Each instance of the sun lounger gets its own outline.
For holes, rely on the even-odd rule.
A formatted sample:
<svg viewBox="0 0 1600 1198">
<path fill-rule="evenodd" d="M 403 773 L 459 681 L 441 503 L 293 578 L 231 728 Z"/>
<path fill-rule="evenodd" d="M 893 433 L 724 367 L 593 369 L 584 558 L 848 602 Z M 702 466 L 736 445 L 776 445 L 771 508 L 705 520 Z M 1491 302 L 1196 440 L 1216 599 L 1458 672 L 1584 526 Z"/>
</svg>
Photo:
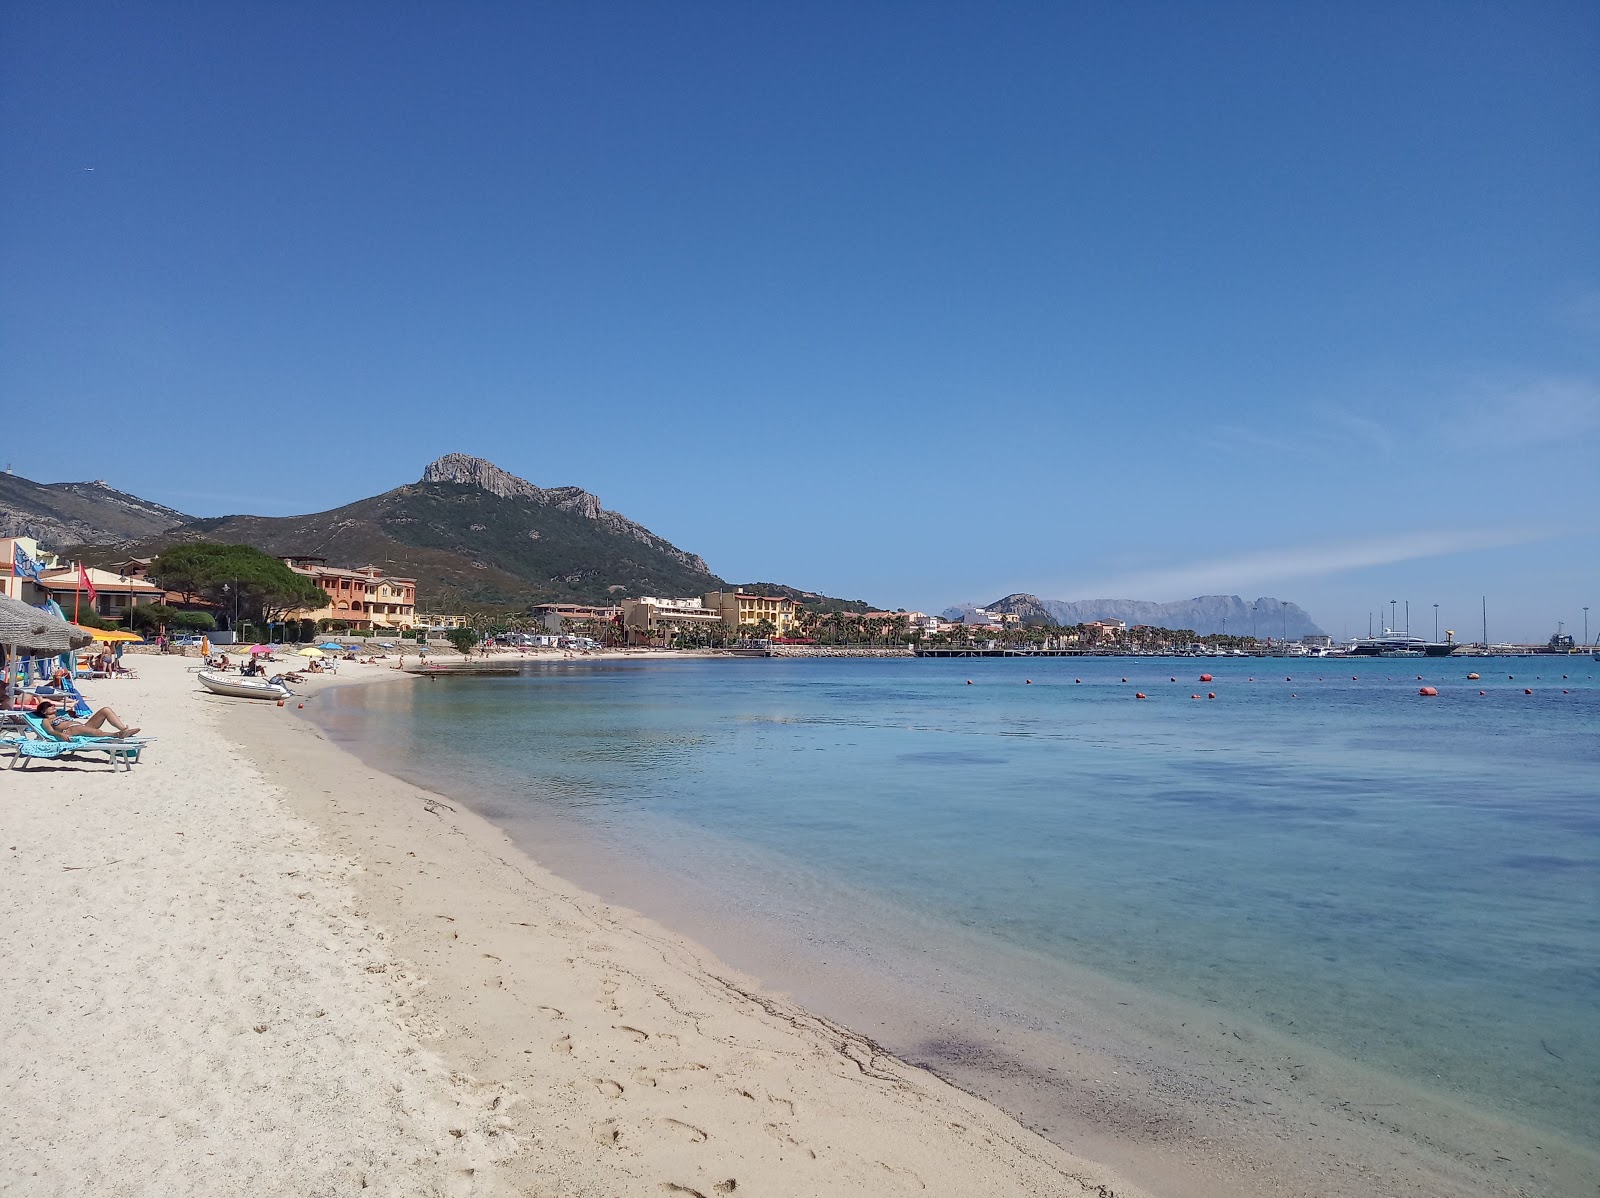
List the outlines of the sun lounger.
<svg viewBox="0 0 1600 1198">
<path fill-rule="evenodd" d="M 119 766 L 126 771 L 139 760 L 140 752 L 149 742 L 147 738 L 107 738 L 83 737 L 61 738 L 52 733 L 37 716 L 23 713 L 22 718 L 32 735 L 5 734 L 0 740 L 13 753 L 8 769 L 14 769 L 20 761 L 24 767 L 33 759 L 60 759 L 86 753 L 104 753 L 115 772 Z"/>
</svg>

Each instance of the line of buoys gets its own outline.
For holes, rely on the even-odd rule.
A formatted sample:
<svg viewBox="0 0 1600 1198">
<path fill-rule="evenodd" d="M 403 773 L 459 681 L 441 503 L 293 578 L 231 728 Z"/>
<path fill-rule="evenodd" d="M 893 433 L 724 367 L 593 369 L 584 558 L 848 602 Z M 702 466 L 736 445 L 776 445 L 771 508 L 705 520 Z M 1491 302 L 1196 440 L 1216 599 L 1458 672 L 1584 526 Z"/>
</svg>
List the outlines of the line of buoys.
<svg viewBox="0 0 1600 1198">
<path fill-rule="evenodd" d="M 1439 693 L 1436 687 L 1429 686 L 1419 687 L 1419 696 L 1437 697 Z"/>
</svg>

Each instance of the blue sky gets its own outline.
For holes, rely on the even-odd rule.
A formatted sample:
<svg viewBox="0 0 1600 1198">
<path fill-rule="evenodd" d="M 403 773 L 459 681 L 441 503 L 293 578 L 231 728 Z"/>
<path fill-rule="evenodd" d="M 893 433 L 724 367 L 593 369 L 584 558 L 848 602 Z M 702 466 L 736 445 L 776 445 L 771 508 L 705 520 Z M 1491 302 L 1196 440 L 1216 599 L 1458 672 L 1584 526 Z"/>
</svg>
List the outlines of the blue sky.
<svg viewBox="0 0 1600 1198">
<path fill-rule="evenodd" d="M 581 484 L 737 580 L 780 580 L 922 610 L 1024 590 L 1053 598 L 1274 594 L 1298 601 L 1336 634 L 1395 597 L 1470 629 L 1487 593 L 1494 636 L 1544 637 L 1600 596 L 1600 8 L 1524 1 L 1510 4 L 544 5 L 12 5 L 0 57 L 0 403 L 13 430 L 35 430 L 34 409 L 76 413 L 80 437 L 12 436 L 2 455 L 40 481 L 95 477 L 194 513 L 317 511 L 409 481 L 442 452 L 474 452 L 543 485 Z"/>
</svg>

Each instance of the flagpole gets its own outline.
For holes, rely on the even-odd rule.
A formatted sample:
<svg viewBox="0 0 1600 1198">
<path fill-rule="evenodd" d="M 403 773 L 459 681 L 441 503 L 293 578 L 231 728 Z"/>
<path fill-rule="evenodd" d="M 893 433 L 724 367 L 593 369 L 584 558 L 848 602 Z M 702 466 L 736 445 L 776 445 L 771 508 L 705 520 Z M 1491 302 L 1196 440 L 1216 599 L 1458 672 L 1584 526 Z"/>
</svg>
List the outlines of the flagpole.
<svg viewBox="0 0 1600 1198">
<path fill-rule="evenodd" d="M 81 562 L 79 562 L 77 576 L 75 580 L 74 624 L 78 623 L 79 617 L 79 608 L 81 597 L 82 571 Z"/>
</svg>

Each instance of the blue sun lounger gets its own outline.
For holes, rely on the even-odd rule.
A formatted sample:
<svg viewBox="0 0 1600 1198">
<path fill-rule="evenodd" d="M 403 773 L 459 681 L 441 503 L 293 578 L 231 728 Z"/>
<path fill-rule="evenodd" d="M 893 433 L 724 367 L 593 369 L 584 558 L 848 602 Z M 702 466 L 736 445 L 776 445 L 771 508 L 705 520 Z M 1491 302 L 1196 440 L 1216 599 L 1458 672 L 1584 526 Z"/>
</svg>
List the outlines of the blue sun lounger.
<svg viewBox="0 0 1600 1198">
<path fill-rule="evenodd" d="M 148 742 L 141 738 L 109 738 L 83 737 L 61 738 L 49 731 L 39 717 L 23 713 L 23 718 L 33 736 L 8 734 L 0 742 L 13 751 L 9 769 L 15 769 L 20 761 L 24 767 L 33 759 L 55 760 L 87 753 L 104 753 L 115 772 L 119 765 L 126 771 L 139 759 L 140 751 Z"/>
</svg>

